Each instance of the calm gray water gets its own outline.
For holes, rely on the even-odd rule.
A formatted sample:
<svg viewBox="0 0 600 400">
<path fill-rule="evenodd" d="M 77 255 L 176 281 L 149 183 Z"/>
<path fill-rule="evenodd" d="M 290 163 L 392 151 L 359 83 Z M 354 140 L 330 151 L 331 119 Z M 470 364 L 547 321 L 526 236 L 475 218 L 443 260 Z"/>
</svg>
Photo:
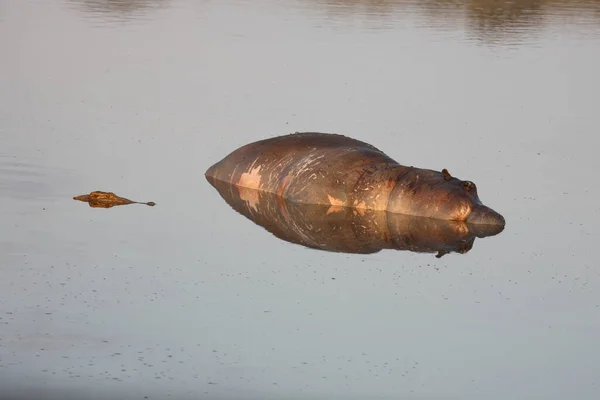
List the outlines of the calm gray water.
<svg viewBox="0 0 600 400">
<path fill-rule="evenodd" d="M 372 398 L 387 399 L 595 399 L 600 388 L 600 274 L 594 254 L 600 234 L 598 135 L 600 128 L 600 1 L 512 1 L 222 0 L 0 0 L 0 398 L 177 399 L 207 398 L 288 399 Z M 476 240 L 471 252 L 443 256 L 388 250 L 369 255 L 323 252 L 282 241 L 234 211 L 204 178 L 206 168 L 245 143 L 296 131 L 338 132 L 371 143 L 402 163 L 449 172 L 476 183 L 483 202 L 503 214 L 508 224 L 499 236 Z M 95 190 L 113 191 L 132 200 L 157 202 L 155 207 L 133 205 L 98 210 L 71 198 Z"/>
</svg>

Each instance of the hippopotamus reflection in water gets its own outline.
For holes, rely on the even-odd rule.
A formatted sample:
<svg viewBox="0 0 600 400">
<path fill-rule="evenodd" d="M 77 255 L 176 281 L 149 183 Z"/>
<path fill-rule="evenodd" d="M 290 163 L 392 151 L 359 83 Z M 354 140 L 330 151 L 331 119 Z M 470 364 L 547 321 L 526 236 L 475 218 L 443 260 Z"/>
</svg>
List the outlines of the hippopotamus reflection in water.
<svg viewBox="0 0 600 400">
<path fill-rule="evenodd" d="M 472 248 L 476 237 L 483 237 L 498 234 L 504 227 L 500 225 L 475 225 L 457 221 L 450 221 L 431 218 L 418 217 L 378 210 L 356 209 L 326 205 L 310 204 L 294 204 L 275 194 L 237 186 L 207 176 L 208 181 L 212 184 L 227 203 L 235 210 L 281 239 L 307 247 L 326 251 L 363 254 L 376 253 L 383 249 L 405 250 L 422 253 L 437 253 L 436 257 L 453 252 L 464 254 Z"/>
<path fill-rule="evenodd" d="M 221 181 L 239 187 L 257 191 L 248 201 L 251 205 L 257 202 L 261 191 L 274 194 L 294 204 L 327 205 L 329 214 L 350 208 L 363 212 L 370 210 L 472 224 L 503 227 L 506 221 L 500 214 L 481 203 L 474 182 L 458 180 L 446 170 L 440 172 L 401 165 L 373 146 L 363 142 L 337 134 L 315 133 L 306 132 L 275 137 L 246 145 L 236 150 L 209 168 L 204 175 L 212 182 Z"/>
</svg>

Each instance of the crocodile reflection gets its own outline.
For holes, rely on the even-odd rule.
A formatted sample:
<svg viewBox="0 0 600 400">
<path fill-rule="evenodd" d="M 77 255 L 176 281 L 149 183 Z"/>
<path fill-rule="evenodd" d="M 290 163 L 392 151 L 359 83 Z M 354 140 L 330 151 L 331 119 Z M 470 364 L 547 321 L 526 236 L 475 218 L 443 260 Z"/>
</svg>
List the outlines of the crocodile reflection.
<svg viewBox="0 0 600 400">
<path fill-rule="evenodd" d="M 132 204 L 144 204 L 149 206 L 153 206 L 156 204 L 153 202 L 138 202 L 130 200 L 126 198 L 120 197 L 112 192 L 94 191 L 89 194 L 72 197 L 76 200 L 88 203 L 90 207 L 95 208 L 110 208 L 114 206 L 118 206 Z"/>
<path fill-rule="evenodd" d="M 365 254 L 376 253 L 384 249 L 404 250 L 419 253 L 435 253 L 438 258 L 449 253 L 466 253 L 472 248 L 476 237 L 482 238 L 499 234 L 504 226 L 472 225 L 462 222 L 441 220 L 390 213 L 384 211 L 358 210 L 343 207 L 291 203 L 276 195 L 236 186 L 207 176 L 208 182 L 216 189 L 224 200 L 235 210 L 280 239 L 310 248 L 334 252 Z"/>
</svg>

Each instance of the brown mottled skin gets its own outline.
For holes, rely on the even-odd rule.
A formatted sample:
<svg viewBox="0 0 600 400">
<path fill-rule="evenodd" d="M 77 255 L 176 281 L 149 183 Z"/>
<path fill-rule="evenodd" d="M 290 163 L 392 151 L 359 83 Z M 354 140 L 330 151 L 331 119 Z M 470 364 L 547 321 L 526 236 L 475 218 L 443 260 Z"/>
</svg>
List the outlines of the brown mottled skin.
<svg viewBox="0 0 600 400">
<path fill-rule="evenodd" d="M 474 183 L 453 178 L 445 169 L 441 172 L 402 165 L 371 145 L 342 135 L 305 132 L 276 137 L 248 144 L 236 150 L 209 168 L 204 175 L 238 186 L 276 194 L 293 203 L 304 204 L 318 204 L 367 210 L 380 210 L 408 215 L 480 224 L 504 225 L 506 220 L 502 216 L 481 203 Z"/>
<path fill-rule="evenodd" d="M 464 254 L 472 248 L 475 238 L 495 235 L 501 232 L 504 227 L 499 225 L 473 225 L 462 222 L 411 216 L 383 211 L 356 209 L 317 204 L 294 204 L 272 193 L 239 187 L 217 179 L 207 177 L 208 182 L 212 184 L 226 202 L 235 210 L 280 239 L 307 247 L 326 251 L 365 254 L 376 253 L 383 249 L 392 249 L 423 253 L 437 253 L 437 257 L 453 252 Z"/>
<path fill-rule="evenodd" d="M 132 201 L 126 198 L 120 197 L 115 194 L 111 192 L 94 191 L 87 195 L 82 195 L 74 197 L 72 199 L 88 203 L 90 207 L 97 208 L 110 208 L 114 206 L 126 205 L 131 204 L 144 204 L 149 206 L 153 206 L 156 204 L 153 202 L 149 202 L 145 203 Z"/>
</svg>

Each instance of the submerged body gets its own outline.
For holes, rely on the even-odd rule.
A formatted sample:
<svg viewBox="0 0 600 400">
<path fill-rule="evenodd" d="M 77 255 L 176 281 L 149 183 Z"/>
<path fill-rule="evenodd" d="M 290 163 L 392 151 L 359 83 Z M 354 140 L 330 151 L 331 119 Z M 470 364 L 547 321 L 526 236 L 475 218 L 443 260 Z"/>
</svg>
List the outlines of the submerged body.
<svg viewBox="0 0 600 400">
<path fill-rule="evenodd" d="M 449 253 L 467 253 L 473 246 L 476 237 L 481 238 L 499 234 L 505 227 L 497 225 L 474 225 L 459 221 L 451 221 L 411 216 L 383 211 L 354 209 L 341 207 L 332 210 L 332 206 L 316 204 L 294 204 L 272 193 L 239 187 L 207 176 L 208 181 L 233 209 L 280 239 L 307 247 L 326 251 L 361 254 L 372 254 L 385 249 L 423 253 L 436 253 L 438 258 Z M 250 203 L 249 198 L 255 200 Z"/>
<path fill-rule="evenodd" d="M 409 215 L 481 224 L 504 225 L 504 217 L 482 204 L 478 197 L 476 187 L 472 182 L 455 179 L 445 169 L 441 172 L 401 165 L 381 151 L 371 145 L 342 135 L 305 132 L 276 137 L 252 143 L 239 148 L 206 170 L 206 176 L 244 188 L 267 192 L 277 195 L 293 203 L 329 205 L 334 212 L 336 208 L 350 207 L 356 209 L 385 211 Z M 249 192 L 247 202 L 256 201 L 254 192 Z"/>
</svg>

